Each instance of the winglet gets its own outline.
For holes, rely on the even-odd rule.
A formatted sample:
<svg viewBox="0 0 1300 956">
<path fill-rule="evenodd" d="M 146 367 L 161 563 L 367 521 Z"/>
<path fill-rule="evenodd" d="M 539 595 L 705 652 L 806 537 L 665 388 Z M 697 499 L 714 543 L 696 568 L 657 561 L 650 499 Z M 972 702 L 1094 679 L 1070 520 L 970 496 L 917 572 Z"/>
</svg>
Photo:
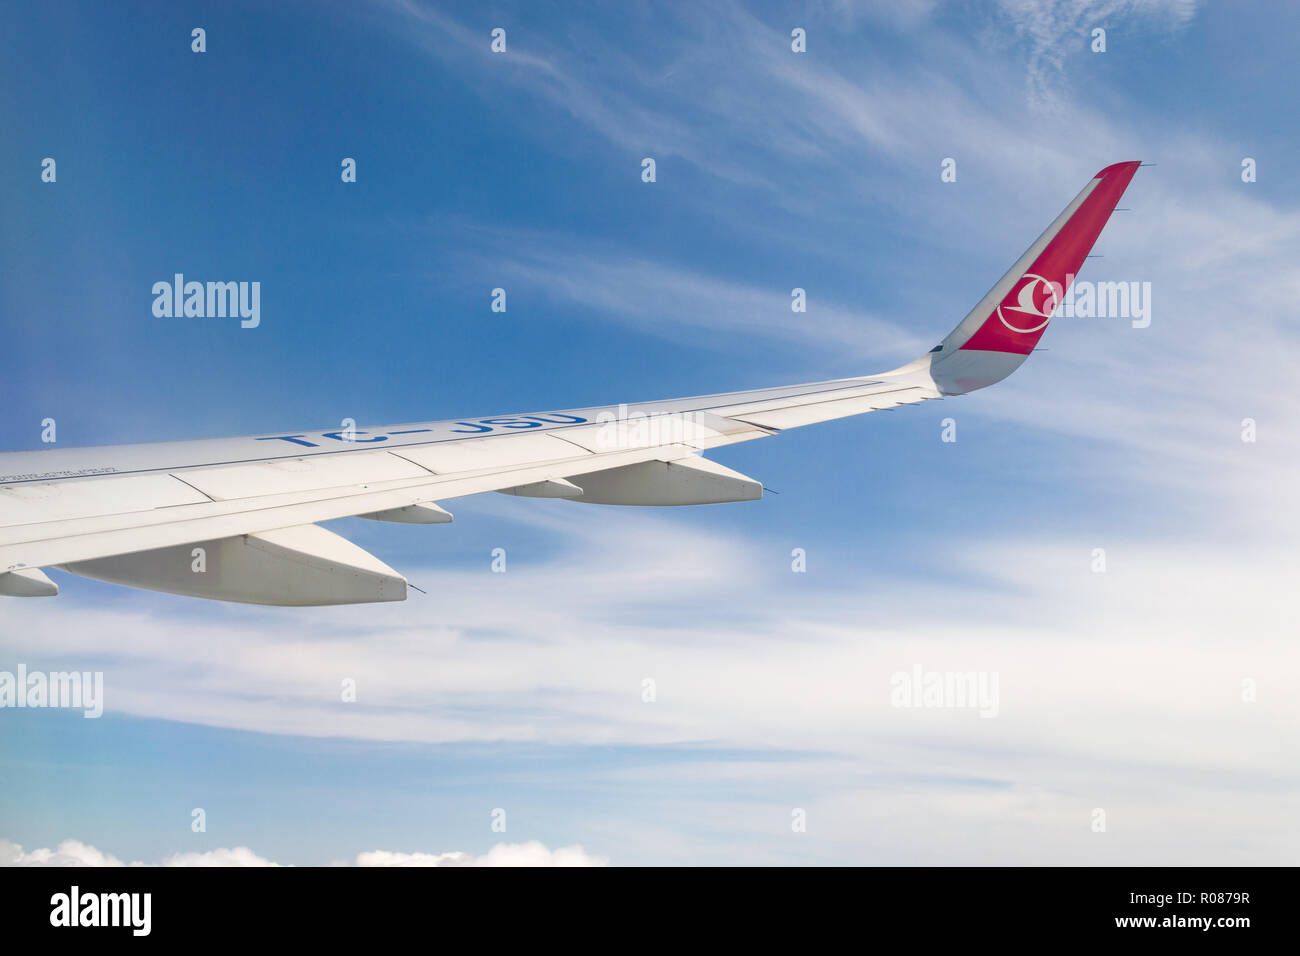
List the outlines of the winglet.
<svg viewBox="0 0 1300 956">
<path fill-rule="evenodd" d="M 1003 379 L 1020 365 L 1037 344 L 1057 307 L 1073 281 L 1141 162 L 1129 160 L 1102 168 L 931 355 L 931 371 L 941 390 L 948 394 L 970 391 Z"/>
<path fill-rule="evenodd" d="M 1078 272 L 1140 164 L 1130 160 L 1104 167 L 1084 188 L 949 338 L 965 330 L 970 332 L 961 343 L 953 346 L 964 349 L 1029 354 L 1038 342 L 1061 298 Z M 944 352 L 951 347 L 945 340 Z"/>
</svg>

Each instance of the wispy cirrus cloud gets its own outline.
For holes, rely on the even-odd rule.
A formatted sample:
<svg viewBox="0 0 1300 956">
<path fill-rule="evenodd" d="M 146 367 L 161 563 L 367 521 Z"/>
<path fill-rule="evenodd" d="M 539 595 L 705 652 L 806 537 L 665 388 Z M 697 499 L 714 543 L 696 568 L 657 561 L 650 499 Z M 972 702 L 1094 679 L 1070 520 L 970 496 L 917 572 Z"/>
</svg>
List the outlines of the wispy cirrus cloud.
<svg viewBox="0 0 1300 956">
<path fill-rule="evenodd" d="M 50 668 L 67 661 L 104 670 L 108 719 L 125 714 L 277 734 L 425 744 L 515 742 L 540 747 L 634 747 L 662 755 L 647 769 L 587 766 L 567 786 L 601 788 L 676 785 L 681 800 L 746 779 L 779 806 L 806 806 L 819 822 L 818 835 L 800 850 L 830 860 L 870 851 L 877 863 L 915 860 L 915 801 L 930 807 L 929 826 L 954 837 L 946 852 L 926 843 L 934 862 L 1086 860 L 1099 848 L 1073 842 L 1093 806 L 1122 806 L 1127 819 L 1156 819 L 1174 787 L 1179 814 L 1108 838 L 1107 859 L 1140 863 L 1175 846 L 1190 860 L 1189 840 L 1216 861 L 1283 860 L 1296 851 L 1274 794 L 1295 784 L 1296 767 L 1286 756 L 1298 712 L 1284 680 L 1300 661 L 1276 598 L 1287 588 L 1285 549 L 1198 534 L 1199 557 L 1184 542 L 1106 535 L 1107 572 L 1092 568 L 1094 541 L 1010 539 L 974 547 L 935 542 L 936 563 L 928 576 L 882 569 L 864 583 L 835 553 L 816 551 L 812 573 L 791 575 L 786 554 L 759 540 L 693 531 L 688 520 L 614 512 L 597 524 L 569 519 L 562 505 L 503 502 L 518 517 L 570 542 L 552 558 L 497 575 L 474 569 L 406 569 L 432 591 L 382 616 L 367 608 L 330 609 L 307 634 L 285 632 L 271 612 L 225 607 L 199 612 L 181 600 L 143 596 L 133 612 L 19 607 L 7 650 Z M 998 673 L 1000 702 L 995 720 L 961 709 L 899 709 L 891 698 L 891 677 L 918 665 L 933 670 Z M 775 809 L 751 800 L 721 812 L 732 841 L 770 830 Z M 896 840 L 855 824 L 869 804 L 901 821 Z M 700 764 L 682 747 L 727 747 L 734 756 Z M 655 809 L 646 824 L 673 827 L 682 804 Z M 717 853 L 721 834 L 686 841 L 700 853 Z M 343 680 L 355 681 L 357 701 L 345 703 L 338 692 Z M 636 842 L 630 831 L 609 844 L 620 856 Z M 1269 832 L 1270 849 L 1231 837 Z M 654 681 L 656 701 L 643 700 L 646 678 Z M 1224 816 L 1224 799 L 1244 812 Z"/>
<path fill-rule="evenodd" d="M 1123 24 L 1126 40 L 1130 45 L 1136 42 L 1135 35 L 1178 32 L 1196 16 L 1199 0 L 1047 0 L 999 0 L 998 5 L 1003 18 L 1012 26 L 1017 37 L 1028 45 L 1026 71 L 1027 97 L 1030 105 L 1040 110 L 1061 109 L 1068 105 L 1057 93 L 1065 75 L 1065 64 L 1072 55 L 1083 55 L 1090 49 L 1091 31 L 1098 28 L 1108 31 Z"/>
<path fill-rule="evenodd" d="M 793 311 L 791 279 L 765 284 L 704 272 L 681 263 L 638 256 L 616 243 L 580 239 L 562 232 L 487 227 L 472 223 L 457 223 L 451 230 L 457 242 L 441 260 L 440 281 L 465 281 L 465 276 L 508 287 L 515 303 L 526 297 L 564 314 L 575 312 L 597 323 L 617 322 L 644 334 L 687 343 L 692 348 L 770 348 L 773 342 L 799 348 L 814 366 L 833 355 L 840 364 L 858 362 L 857 372 L 866 372 L 868 360 L 896 364 L 929 347 L 934 330 L 914 329 L 865 309 L 804 291 L 804 311 Z"/>
</svg>

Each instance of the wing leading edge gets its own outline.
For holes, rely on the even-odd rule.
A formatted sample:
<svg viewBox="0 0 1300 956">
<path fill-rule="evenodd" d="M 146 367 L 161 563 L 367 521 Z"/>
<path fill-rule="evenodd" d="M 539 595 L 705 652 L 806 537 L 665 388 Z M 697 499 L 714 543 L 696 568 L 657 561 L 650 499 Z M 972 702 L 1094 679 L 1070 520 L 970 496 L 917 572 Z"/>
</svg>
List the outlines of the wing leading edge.
<svg viewBox="0 0 1300 956">
<path fill-rule="evenodd" d="M 452 518 L 437 502 L 489 491 L 591 503 L 666 506 L 752 500 L 762 496 L 762 484 L 702 457 L 704 451 L 793 428 L 985 388 L 1012 373 L 1030 355 L 1140 163 L 1128 161 L 1101 169 L 939 346 L 907 365 L 878 375 L 638 404 L 383 427 L 349 432 L 306 432 L 235 439 L 0 454 L 0 596 L 48 596 L 59 589 L 40 569 L 48 566 L 119 584 L 219 600 L 276 605 L 344 604 L 405 599 L 407 581 L 383 562 L 315 523 L 350 516 L 409 523 L 444 523 Z"/>
</svg>

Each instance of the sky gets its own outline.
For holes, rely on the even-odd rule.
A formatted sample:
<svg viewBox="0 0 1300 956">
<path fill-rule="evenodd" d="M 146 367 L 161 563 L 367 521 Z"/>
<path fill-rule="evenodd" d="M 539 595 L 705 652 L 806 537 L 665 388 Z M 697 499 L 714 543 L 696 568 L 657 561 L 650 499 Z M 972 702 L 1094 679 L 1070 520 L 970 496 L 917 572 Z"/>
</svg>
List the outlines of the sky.
<svg viewBox="0 0 1300 956">
<path fill-rule="evenodd" d="M 904 364 L 942 339 L 1099 168 L 1144 160 L 1080 279 L 1150 283 L 1151 319 L 1059 317 L 1016 375 L 987 391 L 803 429 L 710 453 L 775 491 L 758 502 L 668 510 L 607 508 L 489 495 L 449 502 L 455 524 L 328 523 L 423 588 L 402 604 L 306 609 L 229 605 L 112 587 L 53 570 L 60 597 L 0 603 L 0 670 L 103 672 L 104 715 L 61 709 L 0 710 L 0 862 L 332 865 L 1297 864 L 1296 556 L 1300 401 L 1288 386 L 1300 337 L 1294 55 L 1300 11 L 1287 5 L 1166 0 L 617 4 L 372 2 L 75 4 L 0 10 L 0 318 L 5 334 L 0 449 L 37 449 L 52 418 L 59 446 L 174 440 L 577 408 L 869 374 Z M 155 317 L 151 287 L 179 272 L 200 280 L 260 281 L 261 320 Z M 995 676 L 997 708 L 897 706 L 893 680 L 914 671 Z"/>
</svg>

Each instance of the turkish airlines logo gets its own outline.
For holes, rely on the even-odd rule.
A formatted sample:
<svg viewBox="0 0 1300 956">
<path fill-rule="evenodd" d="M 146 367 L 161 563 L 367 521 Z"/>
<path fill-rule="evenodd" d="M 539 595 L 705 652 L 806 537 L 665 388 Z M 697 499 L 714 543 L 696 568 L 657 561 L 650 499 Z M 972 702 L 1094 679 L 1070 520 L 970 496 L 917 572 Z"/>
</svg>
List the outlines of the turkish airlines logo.
<svg viewBox="0 0 1300 956">
<path fill-rule="evenodd" d="M 1060 302 L 1060 286 L 1039 275 L 1026 273 L 996 311 L 1000 321 L 1010 330 L 1021 333 L 1031 333 L 1042 329 L 1047 325 Z M 1014 299 L 1016 305 L 1007 304 Z"/>
</svg>

